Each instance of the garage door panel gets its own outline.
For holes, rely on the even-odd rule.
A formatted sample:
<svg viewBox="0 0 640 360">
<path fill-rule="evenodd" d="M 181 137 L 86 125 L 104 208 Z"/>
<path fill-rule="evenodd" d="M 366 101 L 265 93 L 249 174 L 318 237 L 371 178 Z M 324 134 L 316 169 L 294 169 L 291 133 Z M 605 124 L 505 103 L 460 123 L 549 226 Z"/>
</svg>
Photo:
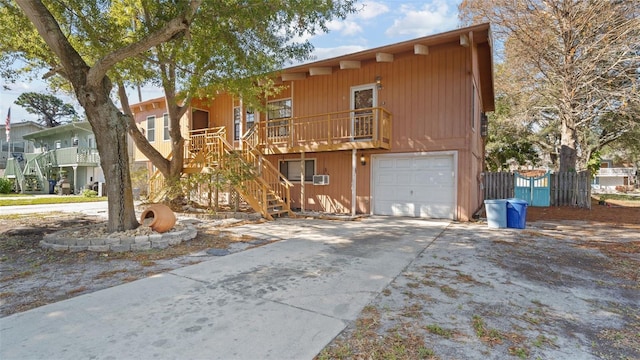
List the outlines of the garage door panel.
<svg viewBox="0 0 640 360">
<path fill-rule="evenodd" d="M 398 169 L 409 169 L 413 168 L 414 164 L 412 160 L 413 159 L 402 158 L 398 158 L 400 159 L 396 159 L 395 164 L 395 168 Z"/>
<path fill-rule="evenodd" d="M 377 213 L 379 215 L 398 216 L 402 216 L 415 217 L 415 205 L 411 203 L 406 203 L 394 201 L 385 201 L 381 203 L 385 205 L 381 207 L 381 212 Z"/>
<path fill-rule="evenodd" d="M 396 171 L 396 184 L 399 185 L 408 185 L 412 184 L 412 173 L 407 171 Z"/>
<path fill-rule="evenodd" d="M 391 168 L 395 168 L 395 160 L 393 159 L 383 159 L 379 160 L 377 165 L 379 169 Z"/>
<path fill-rule="evenodd" d="M 424 205 L 419 208 L 419 212 L 417 216 L 420 217 L 445 218 L 451 218 L 452 216 L 451 209 L 451 205 L 440 205 L 435 204 L 426 206 Z"/>
<path fill-rule="evenodd" d="M 442 218 L 454 218 L 456 184 L 455 183 L 453 155 L 408 155 L 373 158 L 373 177 L 374 213 L 382 215 L 421 217 Z"/>
<path fill-rule="evenodd" d="M 395 175 L 392 173 L 384 173 L 386 174 L 381 174 L 377 175 L 376 179 L 379 186 L 392 185 L 396 184 L 395 183 Z"/>
</svg>

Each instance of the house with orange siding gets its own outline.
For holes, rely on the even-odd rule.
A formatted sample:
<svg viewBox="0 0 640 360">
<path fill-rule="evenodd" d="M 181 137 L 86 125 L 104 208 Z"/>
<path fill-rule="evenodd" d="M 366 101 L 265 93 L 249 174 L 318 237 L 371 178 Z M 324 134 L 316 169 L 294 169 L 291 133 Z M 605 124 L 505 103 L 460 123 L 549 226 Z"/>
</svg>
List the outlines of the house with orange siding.
<svg viewBox="0 0 640 360">
<path fill-rule="evenodd" d="M 274 75 L 276 82 L 285 89 L 276 96 L 265 100 L 265 111 L 255 111 L 231 95 L 217 94 L 212 101 L 194 101 L 181 123 L 186 141 L 185 174 L 201 171 L 206 166 L 206 154 L 237 152 L 256 169 L 256 184 L 245 184 L 239 192 L 255 208 L 266 216 L 278 209 L 354 214 L 369 214 L 450 219 L 466 221 L 481 207 L 483 200 L 480 177 L 483 167 L 486 130 L 486 113 L 494 110 L 493 69 L 490 24 L 482 24 L 288 68 Z M 160 98 L 132 105 L 136 120 L 154 146 L 168 156 L 170 145 L 164 99 Z M 135 161 L 145 161 L 145 156 L 136 150 Z M 216 148 L 203 149 L 215 142 Z M 279 204 L 267 210 L 273 201 Z"/>
</svg>

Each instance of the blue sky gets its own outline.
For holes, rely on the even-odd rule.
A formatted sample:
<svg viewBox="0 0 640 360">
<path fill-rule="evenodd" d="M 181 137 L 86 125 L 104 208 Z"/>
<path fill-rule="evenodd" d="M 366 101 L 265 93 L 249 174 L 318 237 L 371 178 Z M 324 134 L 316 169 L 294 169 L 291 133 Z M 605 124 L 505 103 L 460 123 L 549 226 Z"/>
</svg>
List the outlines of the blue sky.
<svg viewBox="0 0 640 360">
<path fill-rule="evenodd" d="M 317 60 L 324 59 L 390 44 L 454 29 L 458 27 L 457 8 L 459 1 L 453 0 L 425 0 L 419 1 L 387 0 L 360 0 L 357 5 L 360 11 L 341 21 L 335 21 L 328 24 L 330 32 L 326 34 L 317 34 L 307 38 L 315 47 L 314 55 Z M 0 116 L 3 121 L 6 117 L 8 107 L 11 106 L 11 115 L 12 123 L 28 120 L 37 120 L 36 116 L 28 113 L 21 107 L 13 103 L 22 92 L 49 92 L 45 84 L 40 81 L 23 81 L 15 84 L 8 84 L 10 91 L 0 86 Z M 143 100 L 159 97 L 163 95 L 159 90 L 148 90 L 143 93 Z M 59 93 L 55 95 L 70 103 L 76 104 L 74 100 L 68 96 Z M 137 102 L 137 95 L 132 92 L 129 99 L 133 103 Z"/>
</svg>

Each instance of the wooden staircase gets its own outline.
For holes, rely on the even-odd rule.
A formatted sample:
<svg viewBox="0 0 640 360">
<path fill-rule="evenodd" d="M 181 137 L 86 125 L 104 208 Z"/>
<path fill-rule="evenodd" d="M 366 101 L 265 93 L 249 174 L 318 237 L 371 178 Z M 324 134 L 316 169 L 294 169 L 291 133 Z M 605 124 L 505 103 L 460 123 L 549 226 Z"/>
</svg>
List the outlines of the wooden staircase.
<svg viewBox="0 0 640 360">
<path fill-rule="evenodd" d="M 271 220 L 275 217 L 285 215 L 294 216 L 290 206 L 290 189 L 292 185 L 270 162 L 263 159 L 263 155 L 257 147 L 257 134 L 254 126 L 241 140 L 241 150 L 235 150 L 226 140 L 226 132 L 225 127 L 192 131 L 188 139 L 185 139 L 185 154 L 183 174 L 192 174 L 204 172 L 222 171 L 237 180 L 232 183 L 235 189 L 254 210 L 262 214 L 264 218 Z M 157 172 L 150 180 L 152 199 L 157 199 L 157 195 L 164 196 L 163 191 L 163 176 Z"/>
</svg>

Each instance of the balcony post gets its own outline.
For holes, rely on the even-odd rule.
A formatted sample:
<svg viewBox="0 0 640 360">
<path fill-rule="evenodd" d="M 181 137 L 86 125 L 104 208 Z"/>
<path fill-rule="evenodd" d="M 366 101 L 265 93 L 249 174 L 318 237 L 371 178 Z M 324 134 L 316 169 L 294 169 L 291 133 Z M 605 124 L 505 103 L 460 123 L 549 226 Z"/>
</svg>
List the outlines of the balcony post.
<svg viewBox="0 0 640 360">
<path fill-rule="evenodd" d="M 78 190 L 77 172 L 77 170 L 78 166 L 74 166 L 72 167 L 74 174 L 74 182 L 73 187 L 74 185 L 74 190 L 73 194 L 77 194 Z"/>
<path fill-rule="evenodd" d="M 327 114 L 327 144 L 332 145 L 332 140 L 331 131 L 332 127 L 331 126 L 331 115 L 329 114 Z"/>
<path fill-rule="evenodd" d="M 355 217 L 356 213 L 356 186 L 357 178 L 356 174 L 357 164 L 357 151 L 356 149 L 352 149 L 352 169 L 351 192 L 351 216 Z"/>
<path fill-rule="evenodd" d="M 289 141 L 290 147 L 293 147 L 294 145 L 294 122 L 293 118 L 289 118 L 288 122 L 289 124 Z"/>
<path fill-rule="evenodd" d="M 375 141 L 381 140 L 378 138 L 380 131 L 379 132 L 379 127 L 380 121 L 379 120 L 381 109 L 382 108 L 376 107 L 378 108 L 374 108 L 373 121 L 373 129 L 372 140 Z"/>
<path fill-rule="evenodd" d="M 301 211 L 304 212 L 305 210 L 305 158 L 305 153 L 303 150 L 301 153 L 300 169 L 301 173 Z"/>
</svg>

